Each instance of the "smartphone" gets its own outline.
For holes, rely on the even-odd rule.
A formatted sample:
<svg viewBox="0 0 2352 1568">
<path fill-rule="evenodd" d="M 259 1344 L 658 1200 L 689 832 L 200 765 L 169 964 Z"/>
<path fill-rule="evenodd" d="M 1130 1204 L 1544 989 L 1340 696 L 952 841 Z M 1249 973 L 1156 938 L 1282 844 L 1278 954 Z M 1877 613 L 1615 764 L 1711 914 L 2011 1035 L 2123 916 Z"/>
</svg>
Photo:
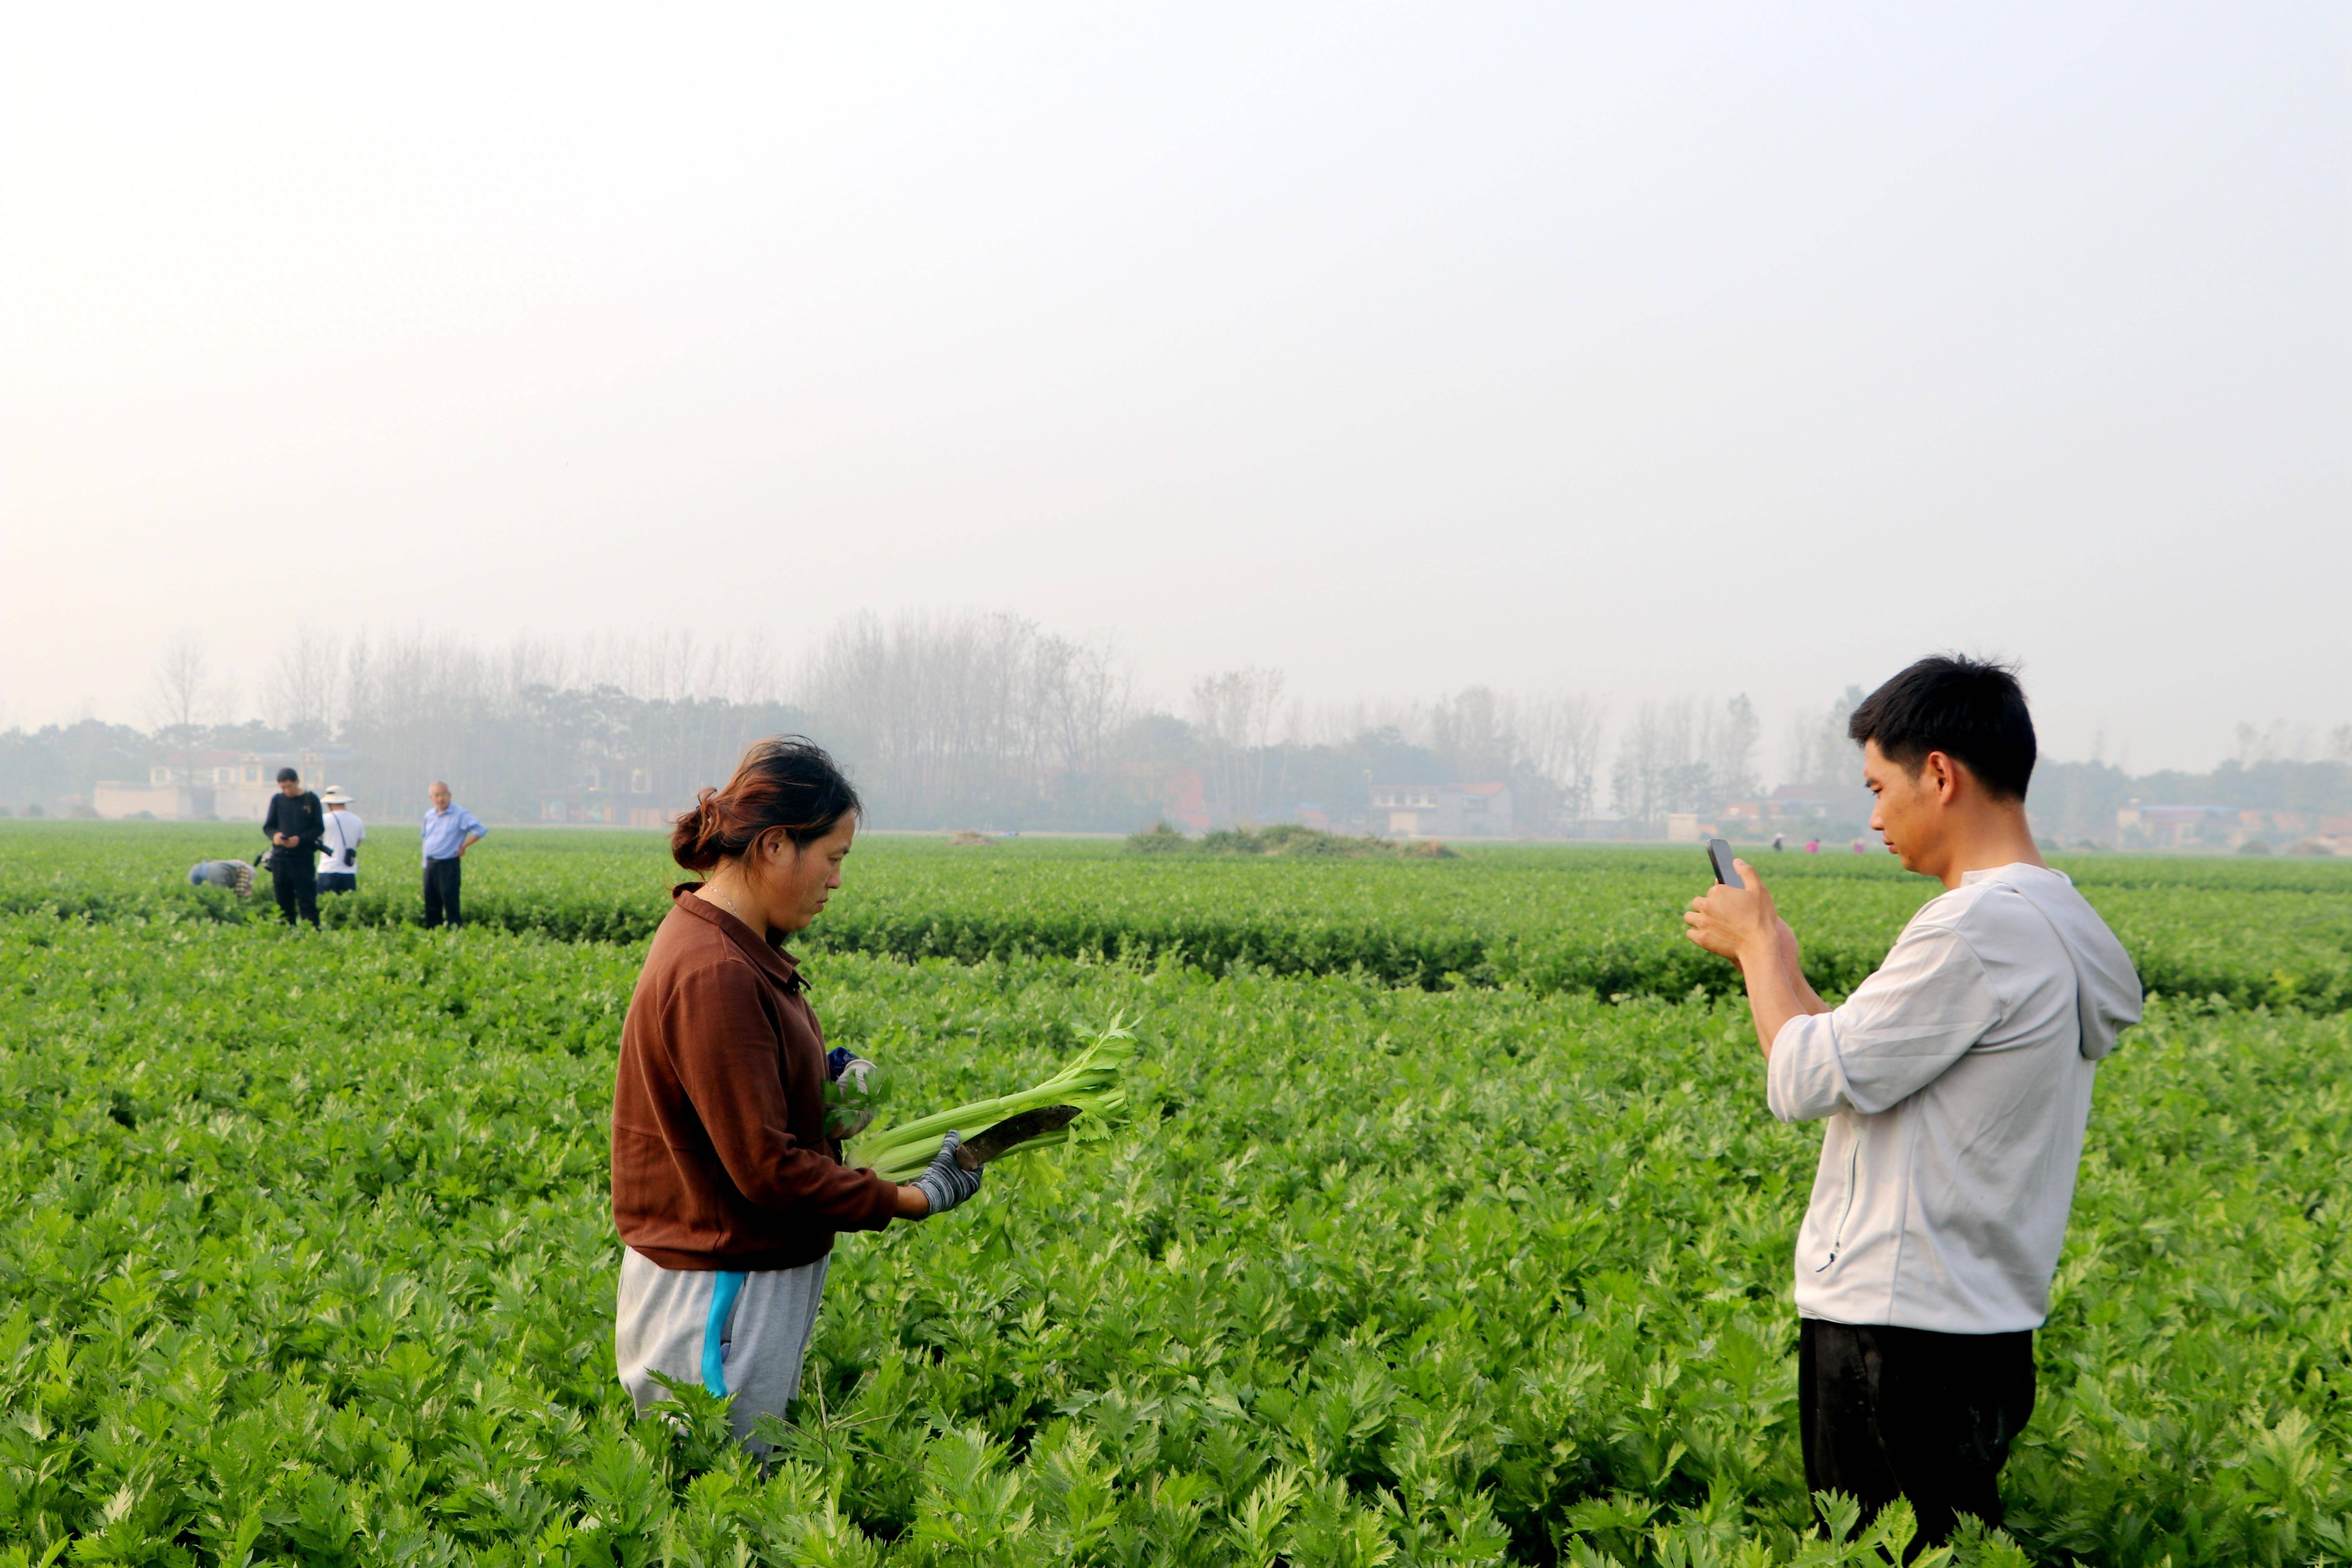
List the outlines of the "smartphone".
<svg viewBox="0 0 2352 1568">
<path fill-rule="evenodd" d="M 1717 882 L 1743 889 L 1745 885 L 1735 867 L 1732 849 L 1727 839 L 1717 837 L 1710 840 L 1707 850 Z"/>
</svg>

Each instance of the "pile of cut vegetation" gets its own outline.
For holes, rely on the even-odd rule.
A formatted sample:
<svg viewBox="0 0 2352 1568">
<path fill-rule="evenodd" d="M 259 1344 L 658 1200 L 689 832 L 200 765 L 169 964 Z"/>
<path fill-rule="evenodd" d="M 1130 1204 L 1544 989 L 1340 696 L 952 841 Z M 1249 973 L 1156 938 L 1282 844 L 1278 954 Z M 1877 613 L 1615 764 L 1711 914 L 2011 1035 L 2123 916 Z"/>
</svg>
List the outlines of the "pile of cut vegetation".
<svg viewBox="0 0 2352 1568">
<path fill-rule="evenodd" d="M 1435 839 L 1399 842 L 1379 837 L 1337 835 L 1296 824 L 1276 824 L 1259 829 L 1244 826 L 1213 831 L 1196 838 L 1188 837 L 1163 820 L 1150 829 L 1130 835 L 1126 843 L 1131 853 L 1228 857 L 1255 856 L 1288 858 L 1434 859 L 1455 858 L 1455 853 Z"/>
</svg>

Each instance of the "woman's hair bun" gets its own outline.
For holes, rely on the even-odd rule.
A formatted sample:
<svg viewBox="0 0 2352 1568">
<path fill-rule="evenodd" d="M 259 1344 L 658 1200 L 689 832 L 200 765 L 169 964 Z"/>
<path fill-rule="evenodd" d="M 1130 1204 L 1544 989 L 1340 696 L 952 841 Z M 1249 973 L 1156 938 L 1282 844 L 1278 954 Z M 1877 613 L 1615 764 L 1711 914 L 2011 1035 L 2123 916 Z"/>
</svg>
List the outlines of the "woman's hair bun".
<svg viewBox="0 0 2352 1568">
<path fill-rule="evenodd" d="M 797 847 L 824 837 L 846 816 L 862 814 L 862 805 L 854 787 L 824 749 L 803 736 L 786 735 L 759 742 L 748 750 L 726 786 L 698 790 L 696 804 L 676 818 L 671 834 L 673 858 L 684 868 L 702 874 L 745 854 L 767 832 L 781 831 Z"/>
<path fill-rule="evenodd" d="M 709 843 L 714 825 L 710 803 L 718 792 L 708 785 L 698 791 L 696 804 L 676 818 L 671 830 L 672 857 L 682 868 L 699 873 L 709 872 L 719 863 L 719 854 Z"/>
</svg>

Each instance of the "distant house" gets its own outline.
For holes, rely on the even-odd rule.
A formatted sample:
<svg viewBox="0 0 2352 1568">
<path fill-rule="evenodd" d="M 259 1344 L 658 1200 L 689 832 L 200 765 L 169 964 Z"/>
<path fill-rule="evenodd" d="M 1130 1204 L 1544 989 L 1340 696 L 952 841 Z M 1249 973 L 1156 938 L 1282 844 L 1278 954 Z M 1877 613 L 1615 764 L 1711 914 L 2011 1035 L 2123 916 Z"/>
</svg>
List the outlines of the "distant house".
<svg viewBox="0 0 2352 1568">
<path fill-rule="evenodd" d="M 112 820 L 145 817 L 169 821 L 211 820 L 214 816 L 213 792 L 176 784 L 155 785 L 103 780 L 94 786 L 92 808 L 98 817 Z"/>
<path fill-rule="evenodd" d="M 1139 812 L 1149 811 L 1173 827 L 1188 833 L 1206 832 L 1213 824 L 1207 804 L 1205 777 L 1199 770 L 1163 760 L 1131 760 L 1115 764 L 1112 773 Z"/>
<path fill-rule="evenodd" d="M 2219 843 L 2232 849 L 2246 839 L 2250 832 L 2239 808 L 2200 805 L 2144 805 L 2135 800 L 2116 812 L 2116 827 L 2127 844 L 2137 842 L 2158 847 L 2178 848 L 2201 843 Z"/>
<path fill-rule="evenodd" d="M 647 828 L 667 827 L 672 817 L 656 802 L 652 770 L 623 761 L 605 759 L 585 766 L 571 787 L 541 794 L 540 820 L 551 824 L 623 826 Z"/>
<path fill-rule="evenodd" d="M 291 766 L 299 772 L 304 789 L 320 792 L 332 781 L 327 776 L 344 757 L 314 750 L 299 752 L 242 752 L 213 765 L 214 815 L 224 821 L 247 821 L 258 825 L 267 815 L 268 799 L 279 792 L 275 777 L 281 767 Z"/>
<path fill-rule="evenodd" d="M 297 769 L 306 788 L 316 791 L 326 786 L 330 770 L 345 760 L 343 753 L 315 751 L 271 752 L 229 750 L 185 752 L 150 768 L 147 782 L 102 781 L 96 785 L 91 806 L 100 818 L 120 819 L 146 815 L 160 820 L 216 820 L 260 824 L 267 813 L 268 799 L 278 793 L 277 772 L 287 765 Z"/>
<path fill-rule="evenodd" d="M 1370 801 L 1375 829 L 1392 837 L 1453 838 L 1509 837 L 1514 831 L 1512 791 L 1499 782 L 1437 784 L 1371 784 Z"/>
<path fill-rule="evenodd" d="M 1164 816 L 1172 826 L 1189 832 L 1206 832 L 1213 822 L 1206 803 L 1205 782 L 1202 773 L 1194 768 L 1178 769 L 1167 776 L 1164 801 Z"/>
<path fill-rule="evenodd" d="M 1775 820 L 1806 821 L 1826 816 L 1829 809 L 1828 803 L 1820 797 L 1815 786 L 1801 784 L 1782 784 L 1775 789 L 1769 800 L 1759 804 L 1763 808 L 1763 814 Z"/>
</svg>

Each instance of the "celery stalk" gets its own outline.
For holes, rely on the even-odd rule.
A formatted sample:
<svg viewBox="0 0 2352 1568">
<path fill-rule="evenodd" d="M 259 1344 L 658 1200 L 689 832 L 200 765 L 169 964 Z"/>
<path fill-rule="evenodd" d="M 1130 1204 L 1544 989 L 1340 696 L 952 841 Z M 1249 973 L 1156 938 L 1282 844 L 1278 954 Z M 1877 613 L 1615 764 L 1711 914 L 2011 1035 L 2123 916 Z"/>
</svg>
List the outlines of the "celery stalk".
<svg viewBox="0 0 2352 1568">
<path fill-rule="evenodd" d="M 1056 1074 L 1032 1088 L 942 1110 L 902 1124 L 872 1128 L 849 1145 L 850 1163 L 870 1168 L 888 1181 L 906 1181 L 922 1171 L 939 1152 L 949 1131 L 973 1135 L 1011 1116 L 1039 1107 L 1066 1104 L 1077 1106 L 1084 1114 L 1066 1131 L 1057 1131 L 1016 1146 L 1015 1152 L 1050 1142 L 1076 1142 L 1083 1126 L 1097 1133 L 1126 1105 L 1119 1075 L 1133 1057 L 1133 1035 L 1117 1016 Z"/>
</svg>

